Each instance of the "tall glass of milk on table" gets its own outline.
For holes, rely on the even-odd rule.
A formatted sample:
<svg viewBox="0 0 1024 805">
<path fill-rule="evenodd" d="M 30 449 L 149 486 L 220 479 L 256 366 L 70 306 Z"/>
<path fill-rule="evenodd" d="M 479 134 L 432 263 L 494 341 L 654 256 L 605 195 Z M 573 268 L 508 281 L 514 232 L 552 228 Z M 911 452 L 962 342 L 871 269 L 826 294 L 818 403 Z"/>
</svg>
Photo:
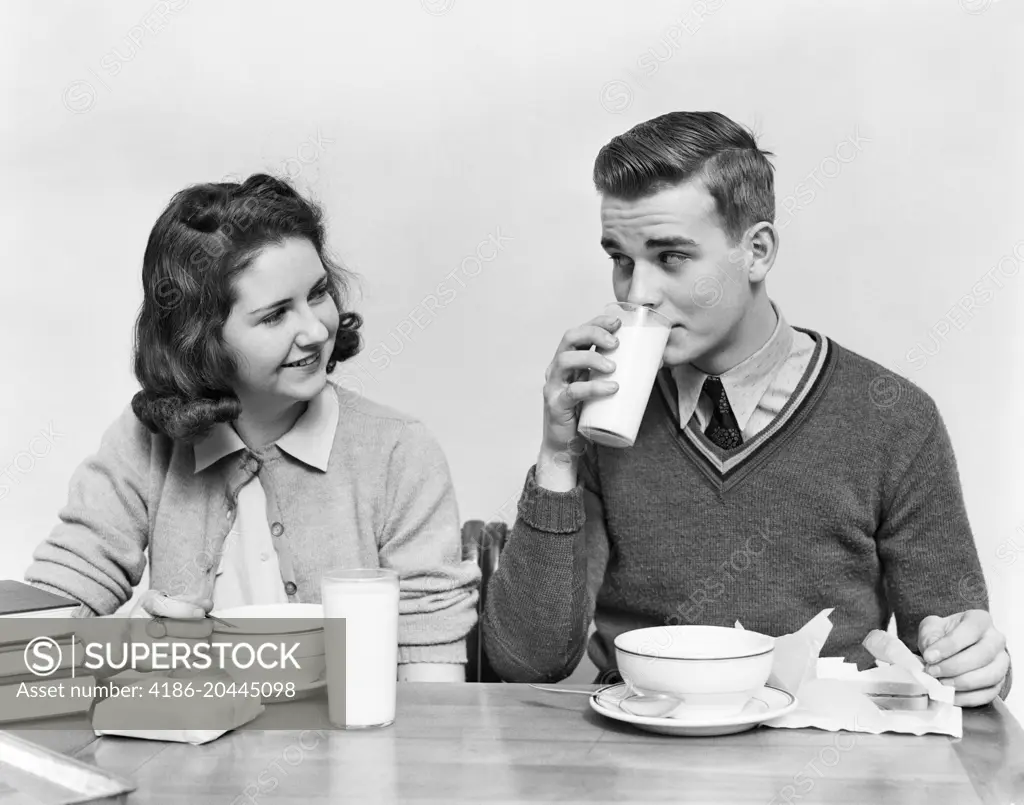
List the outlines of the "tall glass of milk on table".
<svg viewBox="0 0 1024 805">
<path fill-rule="evenodd" d="M 587 401 L 583 406 L 578 426 L 579 433 L 593 442 L 612 447 L 633 447 L 663 356 L 671 330 L 671 321 L 651 308 L 624 302 L 607 306 L 606 313 L 620 319 L 623 323 L 615 333 L 619 346 L 612 350 L 598 349 L 600 353 L 615 362 L 615 370 L 607 374 L 591 374 L 592 378 L 598 378 L 618 382 L 618 390 L 610 396 Z"/>
<path fill-rule="evenodd" d="M 331 569 L 322 575 L 322 591 L 329 719 L 333 726 L 346 729 L 356 729 L 387 726 L 395 720 L 397 671 L 399 596 L 399 576 L 394 570 L 380 568 Z"/>
</svg>

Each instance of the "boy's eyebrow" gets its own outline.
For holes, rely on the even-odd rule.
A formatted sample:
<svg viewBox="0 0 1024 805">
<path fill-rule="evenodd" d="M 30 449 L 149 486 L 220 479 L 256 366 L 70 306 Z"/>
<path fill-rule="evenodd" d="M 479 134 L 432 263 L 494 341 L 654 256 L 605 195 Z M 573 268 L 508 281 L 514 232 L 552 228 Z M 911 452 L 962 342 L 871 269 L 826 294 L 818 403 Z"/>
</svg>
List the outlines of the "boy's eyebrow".
<svg viewBox="0 0 1024 805">
<path fill-rule="evenodd" d="M 673 237 L 648 239 L 645 244 L 647 249 L 651 249 L 673 247 L 698 247 L 697 242 L 689 238 L 678 236 Z"/>
<path fill-rule="evenodd" d="M 253 315 L 264 312 L 267 312 L 278 307 L 288 304 L 291 300 L 289 297 L 251 311 L 249 315 Z M 311 291 L 320 285 L 326 283 L 328 275 L 325 272 L 323 275 L 319 276 L 310 289 Z"/>
<path fill-rule="evenodd" d="M 666 238 L 650 238 L 645 241 L 645 247 L 650 250 L 652 249 L 678 247 L 683 247 L 696 248 L 699 244 L 692 239 L 680 236 L 675 236 Z M 607 251 L 621 249 L 621 247 L 615 239 L 611 237 L 603 237 L 600 242 L 602 247 Z"/>
</svg>

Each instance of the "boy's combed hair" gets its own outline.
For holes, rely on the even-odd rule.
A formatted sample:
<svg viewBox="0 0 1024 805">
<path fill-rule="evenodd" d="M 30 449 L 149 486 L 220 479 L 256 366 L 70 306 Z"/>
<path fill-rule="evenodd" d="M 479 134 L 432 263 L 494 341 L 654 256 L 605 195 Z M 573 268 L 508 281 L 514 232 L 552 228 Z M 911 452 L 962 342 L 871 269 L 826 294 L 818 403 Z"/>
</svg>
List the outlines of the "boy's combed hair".
<svg viewBox="0 0 1024 805">
<path fill-rule="evenodd" d="M 718 112 L 672 112 L 647 121 L 614 138 L 601 149 L 595 161 L 593 177 L 596 188 L 603 195 L 632 201 L 653 194 L 682 182 L 698 178 L 715 200 L 723 228 L 735 243 L 749 226 L 762 221 L 774 222 L 775 210 L 773 167 L 768 158 L 774 154 L 760 149 L 752 132 Z"/>
<path fill-rule="evenodd" d="M 223 341 L 223 328 L 235 301 L 234 279 L 252 263 L 266 246 L 281 244 L 287 237 L 307 238 L 315 248 L 329 276 L 329 292 L 340 313 L 340 324 L 327 370 L 359 353 L 361 316 L 345 309 L 351 274 L 329 256 L 325 245 L 326 235 L 322 210 L 281 179 L 258 173 L 239 183 L 209 183 L 192 186 L 177 193 L 154 225 L 143 257 L 143 303 L 136 322 L 133 367 L 142 389 L 131 400 L 134 413 L 151 431 L 190 443 L 208 432 L 215 423 L 235 420 L 241 412 L 241 404 L 229 385 L 237 370 L 236 360 Z"/>
</svg>

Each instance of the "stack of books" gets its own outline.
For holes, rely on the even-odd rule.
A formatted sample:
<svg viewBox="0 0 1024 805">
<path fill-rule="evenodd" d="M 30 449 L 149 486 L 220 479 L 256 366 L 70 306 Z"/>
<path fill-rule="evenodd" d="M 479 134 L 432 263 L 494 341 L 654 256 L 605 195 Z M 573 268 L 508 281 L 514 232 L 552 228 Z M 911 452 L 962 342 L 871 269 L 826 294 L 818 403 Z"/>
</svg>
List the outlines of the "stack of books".
<svg viewBox="0 0 1024 805">
<path fill-rule="evenodd" d="M 80 605 L 75 601 L 19 581 L 0 579 L 0 724 L 75 714 L 89 711 L 93 698 L 73 694 L 72 684 L 81 691 L 93 687 L 95 679 L 80 673 L 85 653 L 80 649 L 73 652 L 74 629 L 70 618 Z"/>
</svg>

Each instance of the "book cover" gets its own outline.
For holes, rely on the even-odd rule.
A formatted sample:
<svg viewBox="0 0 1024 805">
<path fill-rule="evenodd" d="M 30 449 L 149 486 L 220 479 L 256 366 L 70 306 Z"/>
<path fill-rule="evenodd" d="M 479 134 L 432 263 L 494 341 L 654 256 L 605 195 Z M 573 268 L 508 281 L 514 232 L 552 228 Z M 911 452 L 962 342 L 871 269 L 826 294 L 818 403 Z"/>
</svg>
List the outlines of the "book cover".
<svg viewBox="0 0 1024 805">
<path fill-rule="evenodd" d="M 69 615 L 80 606 L 77 601 L 33 586 L 21 581 L 13 580 L 0 580 L 0 617 L 30 617 L 36 615 L 51 617 L 58 617 L 65 614 Z"/>
<path fill-rule="evenodd" d="M 25 651 L 27 644 L 16 644 L 7 646 L 0 646 L 0 685 L 8 682 L 8 677 L 21 676 L 32 673 L 26 662 Z M 53 657 L 56 667 L 52 673 L 54 675 L 65 668 L 70 673 L 73 664 L 76 668 L 83 665 L 85 660 L 84 648 L 77 645 L 77 651 L 73 650 L 72 638 L 64 638 L 53 641 L 61 648 L 59 662 Z M 43 678 L 37 675 L 36 679 Z"/>
<path fill-rule="evenodd" d="M 77 661 L 73 668 L 69 665 L 59 668 L 47 677 L 42 677 L 27 671 L 25 673 L 9 676 L 0 677 L 0 688 L 25 682 L 40 682 L 45 681 L 58 682 L 62 680 L 69 682 L 75 682 L 92 674 L 91 670 L 86 669 L 83 662 Z"/>
<path fill-rule="evenodd" d="M 58 716 L 86 713 L 93 707 L 95 680 L 92 676 L 69 680 L 58 680 L 53 682 L 43 679 L 39 681 L 0 685 L 0 723 L 27 721 Z"/>
</svg>

